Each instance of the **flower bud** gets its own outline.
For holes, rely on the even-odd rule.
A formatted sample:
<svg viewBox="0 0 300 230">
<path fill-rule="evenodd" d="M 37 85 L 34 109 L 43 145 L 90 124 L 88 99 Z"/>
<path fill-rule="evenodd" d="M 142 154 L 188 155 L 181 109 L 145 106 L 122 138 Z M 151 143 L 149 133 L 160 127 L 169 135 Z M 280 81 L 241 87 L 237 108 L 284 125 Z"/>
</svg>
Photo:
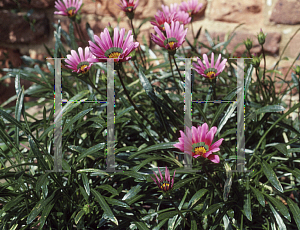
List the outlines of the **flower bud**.
<svg viewBox="0 0 300 230">
<path fill-rule="evenodd" d="M 296 74 L 296 75 L 300 76 L 300 66 L 296 66 L 296 68 L 294 70 Z"/>
<path fill-rule="evenodd" d="M 260 57 L 254 56 L 252 60 L 252 63 L 255 68 L 258 68 L 260 64 Z"/>
<path fill-rule="evenodd" d="M 252 42 L 248 37 L 246 41 L 244 41 L 244 45 L 245 45 L 247 50 L 248 50 L 249 52 L 252 47 Z"/>
<path fill-rule="evenodd" d="M 263 33 L 262 29 L 260 29 L 260 32 L 257 36 L 259 44 L 262 45 L 265 43 L 266 34 Z"/>
</svg>

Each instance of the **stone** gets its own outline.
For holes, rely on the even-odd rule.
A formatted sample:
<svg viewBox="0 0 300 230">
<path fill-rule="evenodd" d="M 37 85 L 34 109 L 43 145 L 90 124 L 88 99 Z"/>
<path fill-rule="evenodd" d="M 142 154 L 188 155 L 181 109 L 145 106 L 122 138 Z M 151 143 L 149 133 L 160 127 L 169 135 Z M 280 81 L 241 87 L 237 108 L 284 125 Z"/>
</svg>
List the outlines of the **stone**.
<svg viewBox="0 0 300 230">
<path fill-rule="evenodd" d="M 233 54 L 234 57 L 240 57 L 246 50 L 245 44 L 240 44 L 249 37 L 253 41 L 253 46 L 251 50 L 250 51 L 252 55 L 256 53 L 257 54 L 259 55 L 262 51 L 261 47 L 258 42 L 255 34 L 245 32 L 235 31 L 236 34 L 228 45 L 227 49 L 229 53 L 235 52 Z M 264 46 L 264 47 L 266 54 L 270 54 L 273 55 L 278 54 L 281 37 L 282 36 L 278 33 L 274 32 L 272 33 L 268 33 L 266 39 Z M 215 43 L 215 45 L 218 43 L 223 42 L 225 37 L 225 33 L 223 32 L 218 32 L 214 31 L 209 33 L 212 39 Z M 211 47 L 206 36 L 201 32 L 200 38 L 199 41 L 200 41 L 206 45 Z M 201 48 L 201 52 L 204 53 L 208 52 L 208 49 L 204 48 Z M 192 41 L 192 38 L 190 38 L 189 41 Z M 218 36 L 219 38 L 219 42 L 217 42 L 218 40 Z"/>
<path fill-rule="evenodd" d="M 212 3 L 210 12 L 209 17 L 214 20 L 219 21 L 229 22 L 242 23 L 249 23 L 249 21 L 253 20 L 258 21 L 262 21 L 263 19 L 263 15 L 262 11 L 263 7 L 263 1 L 261 0 L 244 1 L 236 0 L 229 1 L 225 0 L 213 0 Z"/>
<path fill-rule="evenodd" d="M 7 68 L 17 68 L 21 66 L 22 65 L 22 61 L 20 57 L 21 55 L 19 49 L 12 49 L 8 48 L 0 47 L 0 69 Z M 1 80 L 0 89 L 0 104 L 4 103 L 6 101 L 11 97 L 15 95 L 16 93 L 15 94 L 14 78 L 8 78 L 2 81 Z M 25 89 L 29 88 L 32 84 L 32 83 L 26 80 L 22 79 L 21 80 L 21 85 L 25 87 Z M 14 101 L 10 103 L 6 106 L 9 107 L 15 105 L 16 101 Z M 6 72 L 0 71 L 0 78 L 6 74 Z M 27 101 L 30 99 L 26 96 L 23 100 Z"/>
<path fill-rule="evenodd" d="M 284 55 L 294 59 L 295 58 L 298 56 L 299 50 L 300 38 L 300 34 L 296 34 L 289 44 L 286 50 Z M 293 34 L 294 33 L 291 33 L 289 39 L 288 37 L 288 41 L 290 38 Z"/>
<path fill-rule="evenodd" d="M 98 0 L 85 0 L 81 9 L 81 13 L 84 14 L 92 14 L 102 16 L 105 11 L 105 6 L 106 8 L 105 2 Z M 106 2 L 108 2 L 107 0 Z"/>
<path fill-rule="evenodd" d="M 300 11 L 300 2 L 297 0 L 278 0 L 275 6 L 269 19 L 272 22 L 274 22 L 278 24 L 286 24 L 291 25 L 300 24 L 300 19 L 299 15 Z"/>
<path fill-rule="evenodd" d="M 7 0 L 1 0 L 0 3 L 0 7 L 7 8 L 19 8 L 19 7 L 23 9 L 24 8 L 30 9 L 33 8 L 41 9 L 50 8 L 54 7 L 55 1 L 56 0 L 31 0 L 29 4 L 29 1 L 27 0 L 18 0 L 18 4 L 17 5 L 15 1 Z"/>
<path fill-rule="evenodd" d="M 34 20 L 34 25 L 35 33 L 31 28 L 29 22 L 25 21 L 23 17 L 24 13 L 14 13 L 4 10 L 0 11 L 0 12 L 0 42 L 11 43 L 34 43 L 39 42 L 43 40 L 48 37 L 49 33 L 49 21 L 45 13 L 39 12 L 40 13 L 34 12 L 29 16 L 29 19 L 32 23 Z"/>
</svg>

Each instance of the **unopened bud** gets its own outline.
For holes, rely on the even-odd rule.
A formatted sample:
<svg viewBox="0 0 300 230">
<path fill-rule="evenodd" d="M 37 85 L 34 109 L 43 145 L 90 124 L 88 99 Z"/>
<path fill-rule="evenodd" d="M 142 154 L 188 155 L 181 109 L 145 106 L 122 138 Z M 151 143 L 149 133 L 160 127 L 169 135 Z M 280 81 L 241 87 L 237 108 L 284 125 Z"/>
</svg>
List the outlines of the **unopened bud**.
<svg viewBox="0 0 300 230">
<path fill-rule="evenodd" d="M 252 42 L 248 37 L 246 41 L 244 41 L 244 45 L 245 44 L 247 50 L 248 50 L 249 52 L 252 47 Z"/>
<path fill-rule="evenodd" d="M 263 33 L 262 29 L 260 29 L 260 32 L 257 36 L 259 44 L 262 45 L 265 43 L 266 34 Z"/>
<path fill-rule="evenodd" d="M 260 64 L 260 57 L 254 56 L 252 60 L 252 63 L 255 68 L 258 68 Z"/>
</svg>

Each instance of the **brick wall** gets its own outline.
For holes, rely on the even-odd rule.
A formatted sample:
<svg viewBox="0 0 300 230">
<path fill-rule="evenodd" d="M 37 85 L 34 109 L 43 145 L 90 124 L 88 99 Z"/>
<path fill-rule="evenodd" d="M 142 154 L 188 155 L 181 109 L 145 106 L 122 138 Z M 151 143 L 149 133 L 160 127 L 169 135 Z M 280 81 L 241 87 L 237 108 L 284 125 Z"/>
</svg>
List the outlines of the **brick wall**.
<svg viewBox="0 0 300 230">
<path fill-rule="evenodd" d="M 259 53 L 261 49 L 257 42 L 255 37 L 261 27 L 264 33 L 268 33 L 265 46 L 266 51 L 268 55 L 267 63 L 269 68 L 274 65 L 279 55 L 283 50 L 285 45 L 299 27 L 300 21 L 299 13 L 300 11 L 300 0 L 233 0 L 229 1 L 225 0 L 198 0 L 204 4 L 204 6 L 200 14 L 195 19 L 193 26 L 196 32 L 202 25 L 202 31 L 199 40 L 208 44 L 207 40 L 204 34 L 205 28 L 215 38 L 219 36 L 221 41 L 233 31 L 240 23 L 245 23 L 235 30 L 236 35 L 228 47 L 228 51 L 232 52 L 236 46 L 248 37 L 253 38 L 254 44 L 252 51 L 254 53 Z M 23 62 L 17 57 L 21 54 L 29 55 L 33 58 L 42 59 L 47 56 L 43 43 L 52 48 L 54 44 L 53 28 L 52 23 L 56 22 L 60 19 L 63 29 L 68 30 L 69 19 L 62 16 L 54 15 L 54 0 L 31 0 L 30 4 L 25 0 L 19 0 L 17 5 L 13 0 L 0 0 L 0 67 L 8 67 L 8 61 L 2 62 L 9 56 L 12 66 L 17 67 Z M 83 30 L 87 21 L 97 35 L 110 23 L 114 28 L 117 24 L 117 19 L 120 18 L 120 27 L 130 28 L 128 19 L 116 4 L 120 4 L 119 0 L 83 0 L 84 5 L 82 9 L 82 21 L 81 25 Z M 169 5 L 172 3 L 180 3 L 182 0 L 141 0 L 135 14 L 134 25 L 139 25 L 144 18 L 153 17 L 162 4 Z M 299 43 L 300 41 L 300 32 L 293 39 L 284 54 L 291 60 L 282 62 L 281 67 L 282 72 L 286 72 L 290 64 L 297 56 L 300 51 Z M 145 35 L 147 41 L 150 46 L 150 32 L 155 33 L 149 21 L 143 25 L 138 39 L 142 42 L 142 36 Z M 241 44 L 234 53 L 234 56 L 238 56 L 244 51 L 245 47 Z M 189 24 L 189 29 L 187 37 L 191 40 L 191 28 Z M 33 22 L 35 31 L 34 33 L 28 21 Z M 27 14 L 28 22 L 23 19 Z M 27 12 L 32 8 L 34 12 Z"/>
</svg>

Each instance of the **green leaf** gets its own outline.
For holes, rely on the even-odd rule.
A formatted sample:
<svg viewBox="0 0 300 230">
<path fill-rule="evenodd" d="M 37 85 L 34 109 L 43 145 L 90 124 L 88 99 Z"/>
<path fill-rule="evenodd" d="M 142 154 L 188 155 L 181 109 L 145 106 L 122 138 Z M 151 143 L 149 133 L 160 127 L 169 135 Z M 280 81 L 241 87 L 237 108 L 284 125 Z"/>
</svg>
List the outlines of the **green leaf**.
<svg viewBox="0 0 300 230">
<path fill-rule="evenodd" d="M 283 193 L 284 192 L 282 186 L 279 181 L 275 173 L 271 167 L 267 162 L 263 160 L 262 163 L 262 165 L 263 171 L 266 176 L 271 184 L 279 191 Z"/>
<path fill-rule="evenodd" d="M 175 190 L 178 189 L 182 187 L 186 184 L 192 181 L 198 179 L 194 177 L 195 178 L 184 179 L 186 180 L 180 180 L 179 182 L 175 183 L 174 184 L 173 188 L 171 189 Z"/>
<path fill-rule="evenodd" d="M 107 202 L 111 205 L 115 205 L 120 207 L 129 208 L 130 206 L 126 203 L 119 200 L 108 197 L 104 197 Z"/>
<path fill-rule="evenodd" d="M 40 225 L 39 226 L 39 230 L 42 230 L 48 216 L 50 212 L 55 204 L 55 202 L 51 201 L 51 203 L 49 204 L 43 209 L 40 220 L 39 221 Z"/>
<path fill-rule="evenodd" d="M 265 200 L 262 193 L 258 190 L 255 188 L 251 186 L 250 187 L 252 191 L 253 191 L 257 198 L 257 199 L 262 206 L 265 207 Z"/>
<path fill-rule="evenodd" d="M 209 215 L 215 212 L 224 206 L 224 203 L 217 203 L 215 204 L 214 204 L 208 207 L 202 214 L 204 216 Z"/>
<path fill-rule="evenodd" d="M 290 221 L 291 221 L 291 217 L 287 208 L 281 201 L 267 194 L 264 195 L 272 202 L 283 216 Z"/>
<path fill-rule="evenodd" d="M 255 110 L 256 114 L 266 113 L 281 112 L 285 110 L 286 109 L 282 106 L 278 105 L 268 105 L 266 106 L 256 110 L 256 112 Z"/>
<path fill-rule="evenodd" d="M 269 203 L 269 205 L 271 209 L 271 211 L 272 211 L 278 225 L 279 229 L 280 230 L 286 230 L 286 227 L 281 217 L 272 205 Z"/>
<path fill-rule="evenodd" d="M 113 186 L 106 184 L 104 184 L 96 187 L 97 189 L 100 188 L 109 192 L 113 195 L 117 195 L 115 196 L 119 195 L 118 191 L 112 187 Z"/>
<path fill-rule="evenodd" d="M 89 173 L 87 172 L 95 173 L 100 175 L 104 175 L 109 176 L 109 174 L 102 170 L 91 168 L 89 169 L 83 169 L 77 170 L 77 173 Z"/>
<path fill-rule="evenodd" d="M 82 210 L 80 210 L 77 214 L 74 219 L 75 220 L 75 224 L 79 224 L 78 223 L 83 216 L 84 216 L 85 212 Z"/>
<path fill-rule="evenodd" d="M 278 144 L 274 146 L 275 148 L 286 156 L 288 156 L 288 153 L 287 148 L 285 144 L 279 143 L 281 144 Z"/>
<path fill-rule="evenodd" d="M 287 203 L 293 215 L 295 221 L 297 225 L 298 229 L 300 229 L 300 210 L 299 205 L 298 205 L 293 201 L 289 198 L 287 198 Z"/>
<path fill-rule="evenodd" d="M 91 147 L 88 149 L 77 158 L 76 161 L 78 162 L 87 156 L 92 154 L 104 148 L 105 144 L 106 143 L 100 143 L 96 145 L 92 147 Z"/>
<path fill-rule="evenodd" d="M 141 191 L 141 187 L 143 187 L 139 184 L 135 186 L 130 189 L 127 194 L 126 193 L 122 199 L 123 200 L 127 200 L 135 196 Z"/>
<path fill-rule="evenodd" d="M 86 191 L 83 187 L 79 185 L 79 187 L 80 191 L 87 203 L 89 202 L 89 196 Z"/>
<path fill-rule="evenodd" d="M 77 121 L 83 117 L 88 113 L 94 109 L 92 108 L 88 108 L 90 109 L 87 109 L 83 111 L 82 111 L 71 119 L 72 120 L 68 121 L 63 129 L 63 134 Z"/>
<path fill-rule="evenodd" d="M 88 22 L 86 24 L 86 30 L 88 35 L 91 40 L 91 41 L 95 43 L 94 37 L 94 33 L 90 26 Z"/>
<path fill-rule="evenodd" d="M 108 219 L 117 225 L 118 225 L 118 222 L 116 218 L 113 214 L 110 208 L 103 197 L 102 196 L 101 194 L 94 189 L 92 187 L 91 191 L 93 195 L 94 195 L 96 199 L 99 203 L 104 212 L 103 217 L 104 219 Z"/>
<path fill-rule="evenodd" d="M 128 160 L 130 160 L 143 153 L 159 150 L 164 150 L 174 148 L 176 147 L 172 146 L 178 142 L 168 142 L 166 143 L 161 143 L 154 145 L 151 146 L 135 153 L 133 154 L 128 157 Z"/>
<path fill-rule="evenodd" d="M 142 222 L 133 221 L 133 223 L 137 226 L 139 230 L 149 230 L 149 228 Z"/>
<path fill-rule="evenodd" d="M 35 219 L 40 212 L 46 208 L 49 202 L 53 199 L 55 194 L 57 190 L 55 190 L 50 197 L 46 198 L 48 199 L 38 201 L 38 202 L 35 206 L 31 211 L 27 218 L 27 219 L 26 223 L 29 224 Z"/>
<path fill-rule="evenodd" d="M 86 173 L 81 173 L 83 183 L 85 190 L 88 195 L 89 197 L 90 195 L 90 190 L 89 183 Z"/>
<path fill-rule="evenodd" d="M 147 94 L 151 93 L 149 92 L 154 92 L 153 88 L 149 81 L 146 77 L 142 70 L 142 68 L 143 67 L 139 66 L 139 78 L 141 83 Z"/>
<path fill-rule="evenodd" d="M 247 178 L 246 183 L 246 200 L 244 200 L 244 204 L 243 207 L 245 213 L 245 217 L 246 216 L 248 220 L 252 221 L 251 205 L 251 198 L 250 193 L 249 182 L 249 178 Z"/>
<path fill-rule="evenodd" d="M 191 209 L 201 198 L 208 190 L 206 189 L 202 189 L 198 191 L 197 191 L 190 200 L 188 204 L 188 209 Z"/>
</svg>

